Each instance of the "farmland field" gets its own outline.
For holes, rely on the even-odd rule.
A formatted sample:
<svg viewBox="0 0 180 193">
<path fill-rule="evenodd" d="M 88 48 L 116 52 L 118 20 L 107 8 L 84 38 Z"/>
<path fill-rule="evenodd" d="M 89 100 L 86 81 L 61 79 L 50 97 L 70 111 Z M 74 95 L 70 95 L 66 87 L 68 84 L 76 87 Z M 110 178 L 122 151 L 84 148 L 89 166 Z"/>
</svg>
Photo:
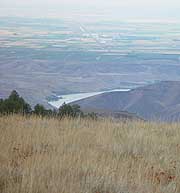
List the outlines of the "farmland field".
<svg viewBox="0 0 180 193">
<path fill-rule="evenodd" d="M 6 97 L 12 89 L 17 89 L 32 105 L 38 102 L 45 104 L 55 95 L 60 95 L 85 92 L 99 92 L 104 90 L 108 90 L 126 88 L 133 88 L 157 81 L 166 80 L 180 80 L 180 24 L 169 23 L 115 22 L 94 22 L 78 23 L 73 21 L 56 19 L 33 19 L 11 18 L 1 18 L 0 23 L 0 97 Z"/>
</svg>

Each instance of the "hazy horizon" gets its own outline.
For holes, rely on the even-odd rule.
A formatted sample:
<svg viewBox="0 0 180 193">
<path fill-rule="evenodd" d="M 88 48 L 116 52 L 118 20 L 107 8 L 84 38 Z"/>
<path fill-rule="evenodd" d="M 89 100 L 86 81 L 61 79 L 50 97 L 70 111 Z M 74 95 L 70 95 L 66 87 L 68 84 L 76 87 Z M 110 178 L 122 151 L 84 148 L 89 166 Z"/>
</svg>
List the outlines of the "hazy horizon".
<svg viewBox="0 0 180 193">
<path fill-rule="evenodd" d="M 0 5 L 0 17 L 29 17 L 52 18 L 62 18 L 78 20 L 84 20 L 88 19 L 97 20 L 133 20 L 137 20 L 170 21 L 180 21 L 180 15 L 179 11 L 180 7 L 180 2 L 177 0 L 157 0 L 151 0 L 151 2 L 146 2 L 142 0 L 126 0 L 126 2 L 122 1 L 117 1 L 105 2 L 101 0 L 87 0 L 86 2 L 82 0 L 33 0 L 29 1 L 25 0 L 1 0 Z"/>
</svg>

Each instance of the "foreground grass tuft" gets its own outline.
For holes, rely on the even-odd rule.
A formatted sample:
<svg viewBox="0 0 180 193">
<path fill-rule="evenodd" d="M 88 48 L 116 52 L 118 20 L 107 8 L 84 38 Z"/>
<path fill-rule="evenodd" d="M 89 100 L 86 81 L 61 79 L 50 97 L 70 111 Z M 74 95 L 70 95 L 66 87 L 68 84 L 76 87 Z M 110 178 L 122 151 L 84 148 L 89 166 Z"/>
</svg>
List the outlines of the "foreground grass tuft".
<svg viewBox="0 0 180 193">
<path fill-rule="evenodd" d="M 72 119 L 66 119 L 62 120 L 54 119 L 43 119 L 36 117 L 25 118 L 25 117 L 15 115 L 0 118 L 0 192 L 3 193 L 176 193 L 180 193 L 180 125 L 175 123 L 171 124 L 148 123 L 142 122 L 114 122 L 108 119 L 99 121 Z"/>
</svg>

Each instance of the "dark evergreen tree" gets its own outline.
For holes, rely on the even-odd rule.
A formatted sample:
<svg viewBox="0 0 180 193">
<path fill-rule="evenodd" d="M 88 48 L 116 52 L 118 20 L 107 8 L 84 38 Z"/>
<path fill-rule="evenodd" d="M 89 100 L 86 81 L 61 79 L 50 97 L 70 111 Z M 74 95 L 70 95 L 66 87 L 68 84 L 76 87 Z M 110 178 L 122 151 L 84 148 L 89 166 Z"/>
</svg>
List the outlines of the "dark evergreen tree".
<svg viewBox="0 0 180 193">
<path fill-rule="evenodd" d="M 56 117 L 56 116 L 61 118 L 66 117 L 73 117 L 73 118 L 77 117 L 97 119 L 97 115 L 94 113 L 92 113 L 84 115 L 84 114 L 81 110 L 79 105 L 73 105 L 65 104 L 65 103 L 60 107 L 58 111 L 49 109 L 48 111 L 43 105 L 38 104 L 34 107 L 34 111 L 32 111 L 31 106 L 27 103 L 25 101 L 22 97 L 20 97 L 18 93 L 15 90 L 11 92 L 10 96 L 6 99 L 0 99 L 0 113 L 1 115 L 8 114 L 20 113 L 21 114 L 30 114 L 32 113 L 39 116 Z"/>
<path fill-rule="evenodd" d="M 8 99 L 5 99 L 2 103 L 2 108 L 4 113 L 20 113 L 27 114 L 31 112 L 31 108 L 29 104 L 25 102 L 25 100 L 21 97 L 19 95 L 16 91 L 12 91 Z"/>
</svg>

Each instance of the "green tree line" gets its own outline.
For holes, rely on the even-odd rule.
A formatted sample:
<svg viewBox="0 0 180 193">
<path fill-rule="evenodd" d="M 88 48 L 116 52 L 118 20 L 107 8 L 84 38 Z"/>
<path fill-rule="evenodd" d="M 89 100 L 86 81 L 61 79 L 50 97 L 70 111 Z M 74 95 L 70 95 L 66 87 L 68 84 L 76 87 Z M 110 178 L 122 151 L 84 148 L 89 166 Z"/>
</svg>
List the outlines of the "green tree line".
<svg viewBox="0 0 180 193">
<path fill-rule="evenodd" d="M 39 104 L 35 105 L 34 109 L 19 95 L 17 91 L 12 91 L 10 95 L 7 99 L 0 99 L 0 113 L 1 115 L 12 114 L 34 115 L 40 116 L 45 117 L 43 116 L 54 117 L 61 117 L 59 118 L 68 117 L 73 117 L 73 118 L 77 117 L 81 117 L 85 118 L 86 117 L 94 119 L 97 119 L 97 115 L 94 113 L 84 114 L 81 110 L 79 105 L 72 105 L 66 104 L 64 103 L 58 110 L 54 109 L 55 110 L 47 109 L 42 105 Z"/>
</svg>

